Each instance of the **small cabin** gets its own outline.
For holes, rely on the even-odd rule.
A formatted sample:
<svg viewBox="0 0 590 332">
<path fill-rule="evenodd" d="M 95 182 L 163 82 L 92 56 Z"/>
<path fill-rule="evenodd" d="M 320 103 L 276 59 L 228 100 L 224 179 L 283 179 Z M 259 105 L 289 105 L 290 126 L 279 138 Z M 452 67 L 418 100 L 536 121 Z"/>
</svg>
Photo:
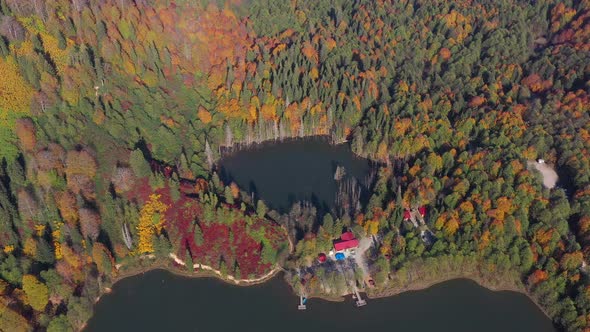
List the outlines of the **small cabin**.
<svg viewBox="0 0 590 332">
<path fill-rule="evenodd" d="M 404 210 L 403 216 L 403 220 L 406 221 L 410 220 L 411 218 L 411 214 L 410 210 L 406 209 L 407 210 Z"/>
<path fill-rule="evenodd" d="M 427 210 L 425 206 L 422 206 L 418 208 L 418 210 L 419 214 L 423 217 L 425 217 Z"/>
</svg>

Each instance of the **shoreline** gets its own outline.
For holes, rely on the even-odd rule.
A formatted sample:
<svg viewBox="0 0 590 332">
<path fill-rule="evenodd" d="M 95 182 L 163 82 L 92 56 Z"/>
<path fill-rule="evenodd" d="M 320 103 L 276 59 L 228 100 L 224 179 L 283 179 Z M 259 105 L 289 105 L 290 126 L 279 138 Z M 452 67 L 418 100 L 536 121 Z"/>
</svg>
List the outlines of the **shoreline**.
<svg viewBox="0 0 590 332">
<path fill-rule="evenodd" d="M 373 291 L 371 289 L 360 291 L 370 299 L 376 299 L 392 297 L 403 293 L 424 290 L 439 284 L 454 280 L 464 279 L 472 281 L 481 287 L 494 292 L 500 292 L 504 291 L 520 293 L 524 295 L 532 301 L 543 313 L 547 318 L 552 319 L 543 307 L 538 303 L 536 299 L 529 294 L 522 284 L 520 287 L 514 285 L 510 286 L 505 285 L 499 286 L 484 280 L 480 277 L 471 275 L 453 275 L 430 280 L 425 280 L 412 283 L 408 286 L 377 289 Z M 277 276 L 284 269 L 280 268 L 275 268 L 265 275 L 263 279 L 258 280 L 251 282 L 238 282 L 232 281 L 217 274 L 210 270 L 196 270 L 192 272 L 182 270 L 169 265 L 161 263 L 148 267 L 133 269 L 124 272 L 120 274 L 112 281 L 112 285 L 104 288 L 109 291 L 103 292 L 95 302 L 96 304 L 104 294 L 111 294 L 113 285 L 121 280 L 156 270 L 163 270 L 177 276 L 196 279 L 203 278 L 212 278 L 229 285 L 244 287 L 252 286 L 264 283 Z M 348 293 L 340 296 L 334 296 L 318 294 L 306 297 L 309 299 L 318 299 L 329 302 L 342 302 L 353 293 Z M 292 287 L 290 287 L 293 296 L 297 296 Z M 287 281 L 282 281 L 289 285 Z"/>
<path fill-rule="evenodd" d="M 192 278 L 215 278 L 228 284 L 245 287 L 263 283 L 271 279 L 283 270 L 281 267 L 277 266 L 261 277 L 253 279 L 241 279 L 237 280 L 222 276 L 220 271 L 214 270 L 207 266 L 207 268 L 198 268 L 197 265 L 206 266 L 195 263 L 195 270 L 191 272 L 180 268 L 171 263 L 173 262 L 182 266 L 184 266 L 184 262 L 180 263 L 171 257 L 171 261 L 155 263 L 149 266 L 142 266 L 130 268 L 124 271 L 118 270 L 119 272 L 116 277 L 112 279 L 111 286 L 124 279 L 159 269 L 164 270 L 178 276 Z"/>
<path fill-rule="evenodd" d="M 344 144 L 349 142 L 349 140 L 344 140 L 334 141 L 329 134 L 308 134 L 310 135 L 296 136 L 286 136 L 282 138 L 272 138 L 259 141 L 245 142 L 235 142 L 231 145 L 226 145 L 224 144 L 220 145 L 222 152 L 219 159 L 214 162 L 217 162 L 225 157 L 226 157 L 238 152 L 261 148 L 269 144 L 284 143 L 295 142 L 303 140 L 317 140 L 324 141 L 333 146 Z"/>
<path fill-rule="evenodd" d="M 311 134 L 310 135 L 298 136 L 288 136 L 276 139 L 267 139 L 260 141 L 256 141 L 248 143 L 246 142 L 235 142 L 231 145 L 220 145 L 220 156 L 212 162 L 217 166 L 219 166 L 222 159 L 229 157 L 239 152 L 260 149 L 268 145 L 284 143 L 289 143 L 307 140 L 315 140 L 325 142 L 332 146 L 339 146 L 347 144 L 350 146 L 352 140 L 346 139 L 334 140 L 330 134 Z M 354 157 L 368 160 L 371 163 L 379 165 L 386 164 L 386 161 L 375 159 L 367 155 L 362 155 L 355 153 L 350 147 L 350 151 Z"/>
<path fill-rule="evenodd" d="M 177 276 L 196 279 L 201 278 L 208 278 L 215 279 L 226 284 L 242 287 L 252 286 L 263 283 L 273 278 L 284 269 L 277 265 L 277 266 L 263 276 L 251 281 L 247 279 L 242 279 L 235 281 L 222 276 L 220 272 L 212 269 L 196 269 L 193 271 L 186 271 L 170 263 L 177 262 L 173 259 L 172 261 L 162 262 L 154 262 L 149 266 L 141 266 L 133 267 L 123 271 L 119 269 L 125 265 L 119 267 L 117 275 L 106 285 L 101 288 L 101 294 L 94 300 L 93 307 L 101 300 L 103 296 L 112 293 L 114 285 L 122 280 L 157 270 L 163 270 Z M 75 331 L 84 331 L 87 325 L 87 321 Z M 156 257 L 145 257 L 141 259 L 153 259 Z M 93 311 L 91 318 L 95 315 Z"/>
<path fill-rule="evenodd" d="M 518 293 L 525 295 L 550 321 L 554 321 L 548 313 L 526 289 L 520 280 L 511 279 L 513 280 L 506 279 L 507 282 L 499 284 L 485 280 L 484 275 L 464 274 L 460 273 L 427 280 L 417 280 L 406 285 L 398 286 L 383 287 L 371 289 L 363 289 L 361 292 L 369 299 L 376 299 L 392 297 L 403 293 L 415 291 L 421 291 L 442 283 L 448 282 L 454 280 L 463 279 L 473 281 L 479 286 L 493 292 L 501 292 L 506 291 Z M 152 265 L 131 268 L 118 274 L 109 285 L 103 288 L 102 294 L 98 297 L 94 303 L 95 306 L 104 295 L 112 293 L 113 286 L 121 280 L 156 270 L 163 270 L 177 276 L 196 279 L 201 278 L 211 278 L 226 284 L 242 287 L 252 286 L 264 283 L 276 277 L 284 269 L 279 266 L 276 267 L 263 276 L 251 282 L 239 282 L 233 281 L 215 273 L 220 271 L 201 269 L 192 272 L 183 270 L 172 264 L 174 260 L 158 263 L 154 261 Z M 332 296 L 324 294 L 319 294 L 308 296 L 308 299 L 318 299 L 329 302 L 344 302 L 352 293 L 339 296 Z M 292 296 L 297 297 L 296 293 L 289 283 L 283 279 L 282 282 L 288 283 Z M 78 331 L 83 331 L 87 324 L 86 322 Z"/>
<path fill-rule="evenodd" d="M 193 271 L 186 271 L 171 263 L 173 262 L 184 266 L 184 262 L 181 264 L 170 255 L 171 261 L 159 262 L 154 261 L 148 266 L 141 266 L 131 267 L 122 271 L 121 268 L 125 268 L 125 265 L 122 265 L 117 268 L 117 275 L 106 285 L 101 288 L 101 294 L 94 300 L 93 307 L 101 300 L 103 296 L 112 293 L 114 285 L 122 280 L 157 270 L 163 270 L 177 276 L 196 279 L 201 278 L 208 278 L 215 279 L 226 284 L 242 287 L 252 286 L 263 283 L 273 278 L 283 270 L 278 264 L 272 270 L 260 277 L 255 279 L 238 279 L 240 280 L 231 279 L 222 276 L 220 271 L 215 270 L 207 266 L 209 268 L 197 268 Z M 83 331 L 87 325 L 86 321 L 77 331 Z M 152 260 L 157 257 L 142 257 L 141 260 L 149 259 Z"/>
<path fill-rule="evenodd" d="M 543 314 L 547 318 L 551 321 L 554 320 L 532 295 L 528 293 L 524 287 L 498 287 L 480 279 L 472 276 L 453 276 L 451 277 L 444 277 L 434 280 L 413 283 L 411 286 L 400 288 L 396 288 L 383 290 L 376 294 L 370 291 L 364 290 L 359 292 L 365 295 L 368 299 L 377 299 L 393 297 L 404 293 L 425 290 L 431 287 L 447 282 L 455 280 L 467 280 L 475 282 L 479 286 L 493 292 L 512 292 L 521 294 L 527 297 Z M 318 295 L 308 296 L 307 299 L 318 299 L 329 302 L 345 302 L 349 296 L 354 295 L 351 293 L 336 297 L 337 296 Z M 294 296 L 298 295 L 292 290 Z"/>
<path fill-rule="evenodd" d="M 447 276 L 432 280 L 418 282 L 414 283 L 410 286 L 399 288 L 392 288 L 384 290 L 381 292 L 376 294 L 371 292 L 364 292 L 369 299 L 375 299 L 391 297 L 408 292 L 424 290 L 442 283 L 448 282 L 450 281 L 463 279 L 475 282 L 477 285 L 493 292 L 512 292 L 519 293 L 527 297 L 531 301 L 532 301 L 537 308 L 542 311 L 545 316 L 550 320 L 552 320 L 552 318 L 542 306 L 538 302 L 526 289 L 523 284 L 521 287 L 514 286 L 503 286 L 495 285 L 486 281 L 481 278 L 470 275 L 458 275 L 456 276 Z"/>
<path fill-rule="evenodd" d="M 384 286 L 372 288 L 365 288 L 358 291 L 370 299 L 376 299 L 392 297 L 403 293 L 415 291 L 421 291 L 445 282 L 462 279 L 473 281 L 479 286 L 493 292 L 514 292 L 526 296 L 551 322 L 553 319 L 546 310 L 528 291 L 520 279 L 516 276 L 508 274 L 504 277 L 504 282 L 493 282 L 486 279 L 485 274 L 478 270 L 479 273 L 459 273 L 447 275 L 442 275 L 436 278 L 429 279 L 415 280 L 404 285 L 394 286 Z M 308 300 L 313 298 L 331 302 L 340 302 L 344 301 L 353 294 L 348 293 L 340 296 L 336 296 L 324 294 L 316 294 L 308 296 Z M 294 296 L 298 296 L 294 289 L 291 286 L 291 290 Z"/>
</svg>

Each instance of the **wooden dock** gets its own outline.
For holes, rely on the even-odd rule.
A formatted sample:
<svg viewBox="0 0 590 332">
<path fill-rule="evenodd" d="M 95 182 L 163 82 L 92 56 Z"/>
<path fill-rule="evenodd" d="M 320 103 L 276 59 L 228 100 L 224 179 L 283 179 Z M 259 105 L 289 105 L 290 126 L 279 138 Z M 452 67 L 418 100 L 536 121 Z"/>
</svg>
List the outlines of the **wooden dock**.
<svg viewBox="0 0 590 332">
<path fill-rule="evenodd" d="M 357 288 L 355 287 L 354 286 L 354 290 L 356 298 L 356 306 L 359 307 L 365 306 L 367 304 L 366 301 L 361 298 L 360 293 L 359 293 Z"/>
<path fill-rule="evenodd" d="M 300 304 L 298 306 L 298 310 L 306 310 L 305 297 L 302 295 L 300 295 Z"/>
</svg>

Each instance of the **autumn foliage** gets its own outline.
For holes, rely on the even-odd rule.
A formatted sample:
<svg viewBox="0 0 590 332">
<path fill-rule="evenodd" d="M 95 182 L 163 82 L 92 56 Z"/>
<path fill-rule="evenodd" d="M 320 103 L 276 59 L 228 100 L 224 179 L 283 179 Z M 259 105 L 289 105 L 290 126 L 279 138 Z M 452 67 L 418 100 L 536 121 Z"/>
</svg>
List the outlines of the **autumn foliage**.
<svg viewBox="0 0 590 332">
<path fill-rule="evenodd" d="M 139 221 L 137 226 L 137 230 L 139 237 L 139 241 L 137 251 L 142 254 L 150 253 L 154 252 L 153 242 L 153 237 L 160 232 L 166 221 L 163 214 L 168 210 L 169 207 L 160 201 L 160 195 L 152 194 L 142 208 L 140 212 Z"/>
<path fill-rule="evenodd" d="M 41 282 L 33 275 L 28 274 L 23 276 L 23 289 L 27 297 L 28 301 L 32 308 L 38 311 L 44 311 L 49 299 L 48 290 L 46 286 Z"/>
<path fill-rule="evenodd" d="M 299 269 L 321 273 L 315 264 L 318 252 L 327 252 L 342 230 L 350 229 L 359 236 L 374 236 L 376 249 L 366 252 L 369 273 L 379 286 L 404 285 L 403 280 L 438 276 L 451 260 L 493 277 L 508 273 L 521 282 L 561 329 L 576 331 L 590 327 L 590 298 L 583 265 L 590 259 L 590 96 L 588 92 L 590 52 L 590 1 L 339 1 L 228 1 L 221 7 L 210 1 L 32 1 L 2 0 L 0 6 L 0 288 L 0 330 L 80 330 L 89 316 L 95 299 L 120 271 L 141 260 L 144 267 L 173 253 L 184 260 L 213 267 L 237 278 L 258 277 L 285 260 L 287 273 L 300 278 Z M 256 200 L 246 199 L 236 184 L 220 175 L 216 163 L 229 147 L 317 135 L 325 136 L 331 143 L 346 143 L 356 155 L 374 160 L 374 171 L 351 188 L 354 203 L 326 216 L 309 206 L 296 204 L 288 215 L 277 216 Z M 539 157 L 557 171 L 560 180 L 555 188 L 545 188 L 534 165 Z M 337 276 L 327 268 L 324 280 L 316 275 L 307 281 L 317 289 L 335 289 Z M 429 211 L 417 227 L 404 217 L 405 210 L 427 206 Z M 293 253 L 278 259 L 288 246 L 286 232 L 293 242 Z"/>
</svg>

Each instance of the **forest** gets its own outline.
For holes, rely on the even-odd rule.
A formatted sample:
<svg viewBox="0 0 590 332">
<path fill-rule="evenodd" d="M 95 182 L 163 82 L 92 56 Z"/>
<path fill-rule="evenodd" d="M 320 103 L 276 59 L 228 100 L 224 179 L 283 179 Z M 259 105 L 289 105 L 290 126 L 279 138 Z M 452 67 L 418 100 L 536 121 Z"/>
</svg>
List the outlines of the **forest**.
<svg viewBox="0 0 590 332">
<path fill-rule="evenodd" d="M 370 263 L 377 288 L 406 283 L 410 270 L 435 275 L 444 265 L 513 274 L 562 331 L 590 331 L 590 284 L 585 267 L 590 255 L 590 0 L 497 0 L 306 1 L 294 0 L 207 1 L 165 0 L 0 0 L 0 287 L 0 331 L 70 331 L 83 329 L 97 298 L 126 273 L 154 267 L 165 257 L 169 268 L 191 273 L 201 263 L 241 281 L 257 278 L 280 266 L 293 271 L 327 250 L 346 228 L 358 235 L 381 238 Z M 224 149 L 267 141 L 323 135 L 334 143 L 348 142 L 356 155 L 372 159 L 379 167 L 365 204 L 322 215 L 304 204 L 281 216 L 238 186 L 221 180 L 216 165 Z M 404 210 L 427 206 L 426 221 L 437 241 L 427 246 L 404 220 Z M 553 189 L 546 188 L 527 162 L 539 158 L 556 167 L 563 182 Z"/>
</svg>

